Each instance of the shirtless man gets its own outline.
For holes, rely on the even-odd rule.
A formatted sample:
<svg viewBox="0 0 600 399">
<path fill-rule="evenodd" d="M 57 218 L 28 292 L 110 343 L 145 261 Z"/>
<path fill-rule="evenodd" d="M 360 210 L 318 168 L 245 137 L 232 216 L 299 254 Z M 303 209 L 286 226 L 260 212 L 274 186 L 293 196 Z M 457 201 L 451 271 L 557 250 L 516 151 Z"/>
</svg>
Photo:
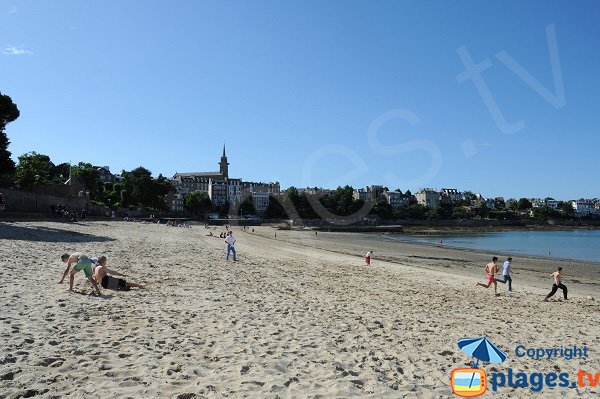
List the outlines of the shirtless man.
<svg viewBox="0 0 600 399">
<path fill-rule="evenodd" d="M 75 264 L 70 274 L 69 289 L 71 292 L 73 289 L 74 276 L 78 271 L 83 270 L 88 280 L 92 285 L 98 295 L 101 295 L 101 293 L 98 286 L 93 278 L 92 261 L 86 256 L 78 252 L 69 255 L 65 253 L 61 257 L 62 261 L 67 264 L 67 266 L 59 283 L 59 285 L 63 283 L 65 278 L 71 267 L 71 265 Z"/>
<path fill-rule="evenodd" d="M 497 295 L 497 283 L 495 278 L 495 274 L 498 272 L 498 268 L 497 263 L 498 258 L 494 256 L 491 262 L 486 265 L 485 270 L 487 274 L 487 276 L 488 284 L 486 285 L 482 283 L 476 283 L 475 287 L 476 286 L 481 286 L 485 288 L 489 288 L 492 283 L 494 284 L 494 294 Z"/>
<path fill-rule="evenodd" d="M 556 269 L 558 270 L 551 274 L 552 278 L 553 276 L 554 282 L 551 292 L 545 297 L 544 301 L 548 301 L 548 299 L 554 295 L 557 291 L 560 287 L 563 291 L 564 300 L 567 300 L 567 287 L 561 283 L 562 275 L 561 276 L 562 267 L 559 267 Z"/>
<path fill-rule="evenodd" d="M 98 265 L 94 269 L 94 273 L 97 283 L 102 285 L 102 287 L 106 289 L 119 290 L 128 290 L 131 288 L 145 288 L 145 286 L 141 284 L 132 283 L 122 279 L 109 276 L 109 274 L 116 276 L 126 277 L 126 275 L 120 273 L 113 270 L 108 269 L 106 265 L 107 263 L 107 259 L 105 256 L 101 256 L 98 260 Z"/>
</svg>

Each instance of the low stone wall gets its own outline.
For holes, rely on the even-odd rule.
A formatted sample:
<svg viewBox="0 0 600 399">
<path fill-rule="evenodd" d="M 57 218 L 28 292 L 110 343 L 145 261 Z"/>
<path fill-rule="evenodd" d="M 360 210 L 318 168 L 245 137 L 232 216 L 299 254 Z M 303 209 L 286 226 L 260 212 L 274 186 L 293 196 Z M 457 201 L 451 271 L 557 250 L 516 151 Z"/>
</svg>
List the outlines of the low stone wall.
<svg viewBox="0 0 600 399">
<path fill-rule="evenodd" d="M 51 213 L 51 206 L 61 204 L 70 210 L 79 211 L 86 208 L 86 199 L 77 197 L 59 197 L 40 193 L 23 191 L 11 189 L 2 189 L 1 192 L 5 208 L 3 212 L 39 213 Z"/>
</svg>

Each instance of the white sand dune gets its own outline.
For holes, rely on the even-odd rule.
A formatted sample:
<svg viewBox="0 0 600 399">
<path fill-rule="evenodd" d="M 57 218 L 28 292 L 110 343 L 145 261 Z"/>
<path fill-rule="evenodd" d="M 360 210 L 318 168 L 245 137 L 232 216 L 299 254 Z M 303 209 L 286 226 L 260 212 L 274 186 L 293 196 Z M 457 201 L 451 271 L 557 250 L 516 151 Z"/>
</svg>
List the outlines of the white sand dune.
<svg viewBox="0 0 600 399">
<path fill-rule="evenodd" d="M 510 355 L 502 365 L 484 365 L 487 371 L 551 372 L 559 370 L 573 374 L 580 368 L 600 373 L 599 274 L 598 264 L 515 258 L 514 293 L 501 284 L 498 298 L 490 291 L 472 286 L 483 279 L 482 271 L 489 254 L 396 243 L 368 235 L 277 231 L 267 227 L 257 227 L 253 233 L 234 227 L 240 263 L 225 263 L 223 242 L 200 227 L 189 229 L 125 222 L 91 222 L 72 224 L 48 222 L 0 223 L 0 274 L 1 312 L 0 397 L 89 398 L 155 397 L 190 398 L 305 398 L 445 398 L 452 397 L 449 381 L 451 369 L 466 366 L 468 359 L 457 346 L 458 338 L 486 336 Z M 65 266 L 59 258 L 62 253 L 76 251 L 108 257 L 109 266 L 128 275 L 127 280 L 149 284 L 147 289 L 118 292 L 103 290 L 102 297 L 89 296 L 91 289 L 80 272 L 76 277 L 76 293 L 68 293 L 68 284 L 57 285 Z M 538 361 L 514 356 L 517 343 L 532 347 L 588 345 L 588 359 Z M 598 397 L 599 388 L 547 389 L 537 396 L 527 389 L 502 388 L 491 395 L 496 398 L 524 397 Z M 549 304 L 541 301 L 553 283 L 548 276 L 559 263 L 565 267 L 565 280 L 572 299 L 567 302 L 558 301 L 560 291 Z M 362 255 L 372 248 L 375 252 L 372 269 L 364 266 Z"/>
</svg>

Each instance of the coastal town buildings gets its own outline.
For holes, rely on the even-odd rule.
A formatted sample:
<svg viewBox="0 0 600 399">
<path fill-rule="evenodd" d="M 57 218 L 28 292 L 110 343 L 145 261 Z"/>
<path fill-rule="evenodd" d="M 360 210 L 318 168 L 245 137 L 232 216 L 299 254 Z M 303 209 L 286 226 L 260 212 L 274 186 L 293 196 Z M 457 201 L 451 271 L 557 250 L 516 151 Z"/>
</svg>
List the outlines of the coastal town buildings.
<svg viewBox="0 0 600 399">
<path fill-rule="evenodd" d="M 100 183 L 103 184 L 108 182 L 109 183 L 115 183 L 117 179 L 117 177 L 110 172 L 110 170 L 109 166 L 93 166 L 98 172 L 98 178 Z"/>
<path fill-rule="evenodd" d="M 544 202 L 546 202 L 546 206 L 547 206 L 552 209 L 557 210 L 559 206 L 559 201 L 552 199 L 548 199 Z"/>
<path fill-rule="evenodd" d="M 263 213 L 268 208 L 270 195 L 279 195 L 280 191 L 280 186 L 278 182 L 269 183 L 244 181 L 240 178 L 233 178 L 229 176 L 229 163 L 226 154 L 226 149 L 223 145 L 223 151 L 219 164 L 219 171 L 207 172 L 192 172 L 176 173 L 173 177 L 172 182 L 178 193 L 183 195 L 190 192 L 203 192 L 207 194 L 214 206 L 223 207 L 229 204 L 230 207 L 237 208 L 244 199 L 250 197 L 256 209 L 257 213 Z M 170 209 L 175 212 L 174 204 L 170 204 Z"/>
<path fill-rule="evenodd" d="M 353 199 L 360 199 L 366 202 L 375 202 L 380 198 L 384 197 L 384 191 L 386 191 L 383 186 L 379 185 L 373 185 L 363 188 L 355 189 L 353 192 Z"/>
<path fill-rule="evenodd" d="M 383 194 L 386 199 L 388 204 L 389 204 L 394 208 L 405 207 L 409 205 L 409 198 L 400 192 L 396 191 L 385 191 Z"/>
<path fill-rule="evenodd" d="M 595 205 L 593 200 L 587 199 L 579 199 L 571 201 L 571 205 L 574 211 L 576 216 L 586 216 L 598 213 Z"/>
<path fill-rule="evenodd" d="M 448 203 L 453 204 L 463 199 L 463 195 L 459 190 L 450 188 L 442 188 L 440 193 L 442 201 Z"/>
</svg>

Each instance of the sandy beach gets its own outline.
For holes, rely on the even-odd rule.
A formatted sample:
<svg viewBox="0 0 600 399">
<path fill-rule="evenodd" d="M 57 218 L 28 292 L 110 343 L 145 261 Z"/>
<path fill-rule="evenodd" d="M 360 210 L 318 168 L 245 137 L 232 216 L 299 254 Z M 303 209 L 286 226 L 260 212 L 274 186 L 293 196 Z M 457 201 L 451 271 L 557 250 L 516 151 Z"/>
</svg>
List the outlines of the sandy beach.
<svg viewBox="0 0 600 399">
<path fill-rule="evenodd" d="M 499 283 L 498 296 L 473 284 L 484 281 L 483 268 L 493 254 L 392 241 L 380 234 L 333 233 L 306 231 L 280 231 L 263 225 L 247 231 L 233 226 L 240 262 L 226 263 L 224 242 L 203 227 L 177 228 L 163 225 L 110 221 L 71 223 L 51 222 L 0 222 L 0 271 L 1 309 L 0 398 L 36 397 L 47 398 L 307 398 L 453 398 L 449 380 L 452 369 L 468 366 L 468 357 L 456 346 L 459 338 L 485 336 L 509 355 L 502 365 L 483 365 L 485 371 L 568 372 L 575 381 L 577 369 L 600 373 L 600 264 L 514 256 L 513 293 Z M 91 256 L 107 255 L 109 267 L 126 274 L 129 281 L 148 284 L 147 289 L 126 292 L 102 290 L 102 297 L 88 295 L 92 290 L 81 272 L 75 277 L 75 292 L 68 292 L 68 283 L 57 284 L 65 267 L 59 255 L 76 250 Z M 570 398 L 598 397 L 599 387 L 546 388 L 537 394 L 526 388 L 499 388 L 485 396 L 497 398 L 521 397 Z M 514 355 L 518 344 L 530 347 L 588 346 L 588 358 L 539 360 Z M 541 301 L 553 285 L 549 274 L 562 265 L 570 300 L 564 303 L 561 290 L 548 303 Z M 373 267 L 365 267 L 363 257 L 368 250 L 374 250 Z"/>
</svg>

